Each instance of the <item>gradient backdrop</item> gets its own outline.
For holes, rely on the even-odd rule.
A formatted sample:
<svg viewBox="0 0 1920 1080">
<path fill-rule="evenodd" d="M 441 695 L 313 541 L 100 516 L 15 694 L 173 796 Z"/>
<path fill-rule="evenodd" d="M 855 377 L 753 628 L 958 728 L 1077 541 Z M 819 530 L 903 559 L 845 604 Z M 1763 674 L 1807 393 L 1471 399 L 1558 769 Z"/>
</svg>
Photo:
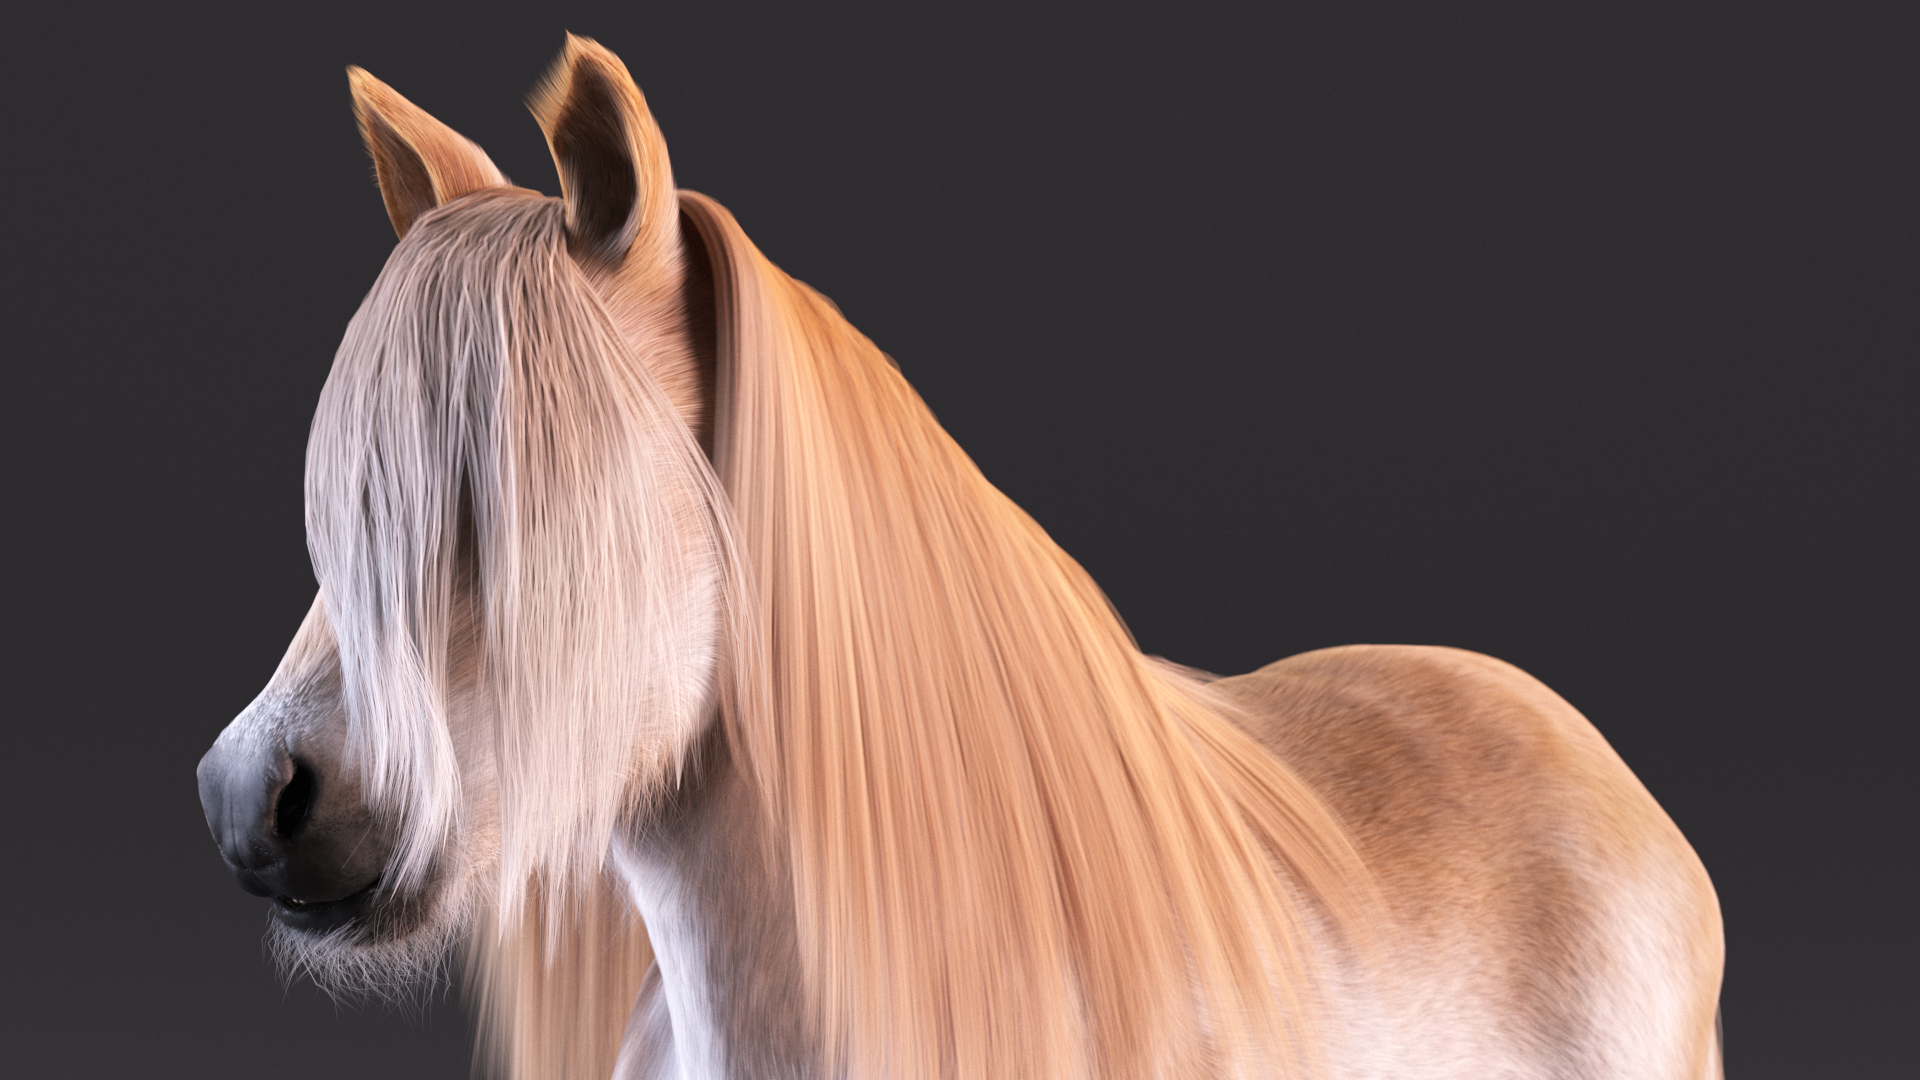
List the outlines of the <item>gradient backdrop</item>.
<svg viewBox="0 0 1920 1080">
<path fill-rule="evenodd" d="M 599 38 L 628 62 L 666 131 L 680 184 L 718 197 L 776 263 L 820 289 L 893 356 L 977 462 L 1101 580 L 1147 650 L 1224 673 L 1348 641 L 1452 644 L 1503 656 L 1543 678 L 1592 718 L 1692 839 L 1721 891 L 1729 943 L 1724 1026 L 1736 1078 L 1913 1076 L 1913 556 L 1914 170 L 1910 47 L 1874 13 L 1727 5 L 1548 13 L 1529 3 L 1422 11 L 1344 2 L 1285 12 L 1270 4 L 839 6 L 531 3 L 498 11 L 467 5 L 198 6 L 129 16 L 87 3 L 4 17 L 9 196 L 4 221 L 6 574 L 0 1073 L 13 1077 L 463 1078 L 468 1031 L 452 998 L 417 1017 L 335 1006 L 304 983 L 284 989 L 259 952 L 265 905 L 232 885 L 203 826 L 191 772 L 199 754 L 269 676 L 314 591 L 302 533 L 301 478 L 307 423 L 342 329 L 394 243 L 350 117 L 343 66 L 358 63 L 473 139 L 518 183 L 554 191 L 551 162 L 522 98 L 570 30 Z"/>
</svg>

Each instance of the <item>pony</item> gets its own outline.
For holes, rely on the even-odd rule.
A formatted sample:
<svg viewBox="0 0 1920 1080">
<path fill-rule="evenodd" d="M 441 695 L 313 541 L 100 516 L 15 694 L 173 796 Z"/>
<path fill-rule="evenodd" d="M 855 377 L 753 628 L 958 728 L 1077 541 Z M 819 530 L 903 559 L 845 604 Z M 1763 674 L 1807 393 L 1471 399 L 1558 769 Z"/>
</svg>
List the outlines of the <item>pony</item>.
<svg viewBox="0 0 1920 1080">
<path fill-rule="evenodd" d="M 269 941 L 280 963 L 336 992 L 400 996 L 458 954 L 480 1016 L 481 1064 L 516 1080 L 754 1077 L 1718 1078 L 1722 928 L 1712 884 L 1683 836 L 1591 724 L 1545 686 L 1500 660 L 1444 647 L 1353 646 L 1316 651 L 1223 679 L 1143 655 L 1090 577 L 976 469 L 882 353 L 824 298 L 768 262 L 717 202 L 674 187 L 665 143 L 626 67 L 604 46 L 572 35 L 531 101 L 562 181 L 560 199 L 512 186 L 478 148 L 360 69 L 348 70 L 353 107 L 399 244 L 346 331 L 313 421 L 306 467 L 306 524 L 319 595 L 266 688 L 222 733 L 197 770 L 203 805 L 223 857 L 245 889 L 273 899 Z"/>
</svg>

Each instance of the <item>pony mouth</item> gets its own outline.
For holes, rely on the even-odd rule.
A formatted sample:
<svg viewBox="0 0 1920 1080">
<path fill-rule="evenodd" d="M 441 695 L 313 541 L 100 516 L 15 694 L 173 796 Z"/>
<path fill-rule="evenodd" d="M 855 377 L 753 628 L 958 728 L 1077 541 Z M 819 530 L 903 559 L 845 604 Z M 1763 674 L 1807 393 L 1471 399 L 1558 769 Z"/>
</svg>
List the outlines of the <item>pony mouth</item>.
<svg viewBox="0 0 1920 1080">
<path fill-rule="evenodd" d="M 279 894 L 272 898 L 274 918 L 292 929 L 323 932 L 339 928 L 363 914 L 381 883 L 382 878 L 376 877 L 371 883 L 350 895 L 330 900 L 302 900 Z"/>
</svg>

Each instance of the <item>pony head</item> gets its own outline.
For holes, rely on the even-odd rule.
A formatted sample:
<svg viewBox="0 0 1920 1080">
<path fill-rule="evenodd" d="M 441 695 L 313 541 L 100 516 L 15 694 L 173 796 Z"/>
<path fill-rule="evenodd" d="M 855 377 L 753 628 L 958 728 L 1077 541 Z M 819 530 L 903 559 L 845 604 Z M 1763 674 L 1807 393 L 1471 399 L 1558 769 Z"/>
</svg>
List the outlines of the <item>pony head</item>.
<svg viewBox="0 0 1920 1080">
<path fill-rule="evenodd" d="M 707 424 L 699 354 L 680 299 L 689 278 L 665 147 L 625 67 L 596 43 L 574 37 L 532 102 L 562 176 L 564 200 L 510 186 L 481 150 L 360 69 L 350 70 L 354 107 L 399 244 L 346 331 L 313 421 L 307 460 L 307 530 L 320 594 L 269 686 L 221 735 L 198 769 L 203 802 L 223 855 L 245 889 L 273 899 L 272 943 L 282 962 L 336 989 L 389 993 L 435 965 L 477 918 L 501 930 L 608 891 L 605 862 L 614 830 L 645 816 L 713 718 L 726 658 L 730 546 L 723 500 L 701 444 Z"/>
</svg>

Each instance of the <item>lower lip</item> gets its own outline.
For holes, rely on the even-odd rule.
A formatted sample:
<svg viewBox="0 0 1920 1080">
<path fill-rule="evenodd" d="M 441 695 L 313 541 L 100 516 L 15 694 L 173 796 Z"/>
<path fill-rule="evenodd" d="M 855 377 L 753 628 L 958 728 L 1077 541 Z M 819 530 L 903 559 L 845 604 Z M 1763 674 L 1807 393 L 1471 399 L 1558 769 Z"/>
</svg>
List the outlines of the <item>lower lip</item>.
<svg viewBox="0 0 1920 1080">
<path fill-rule="evenodd" d="M 360 915 L 380 883 L 377 879 L 367 887 L 346 897 L 328 901 L 304 902 L 287 897 L 274 897 L 273 912 L 276 920 L 293 929 L 316 931 L 325 931 L 339 928 Z"/>
</svg>

